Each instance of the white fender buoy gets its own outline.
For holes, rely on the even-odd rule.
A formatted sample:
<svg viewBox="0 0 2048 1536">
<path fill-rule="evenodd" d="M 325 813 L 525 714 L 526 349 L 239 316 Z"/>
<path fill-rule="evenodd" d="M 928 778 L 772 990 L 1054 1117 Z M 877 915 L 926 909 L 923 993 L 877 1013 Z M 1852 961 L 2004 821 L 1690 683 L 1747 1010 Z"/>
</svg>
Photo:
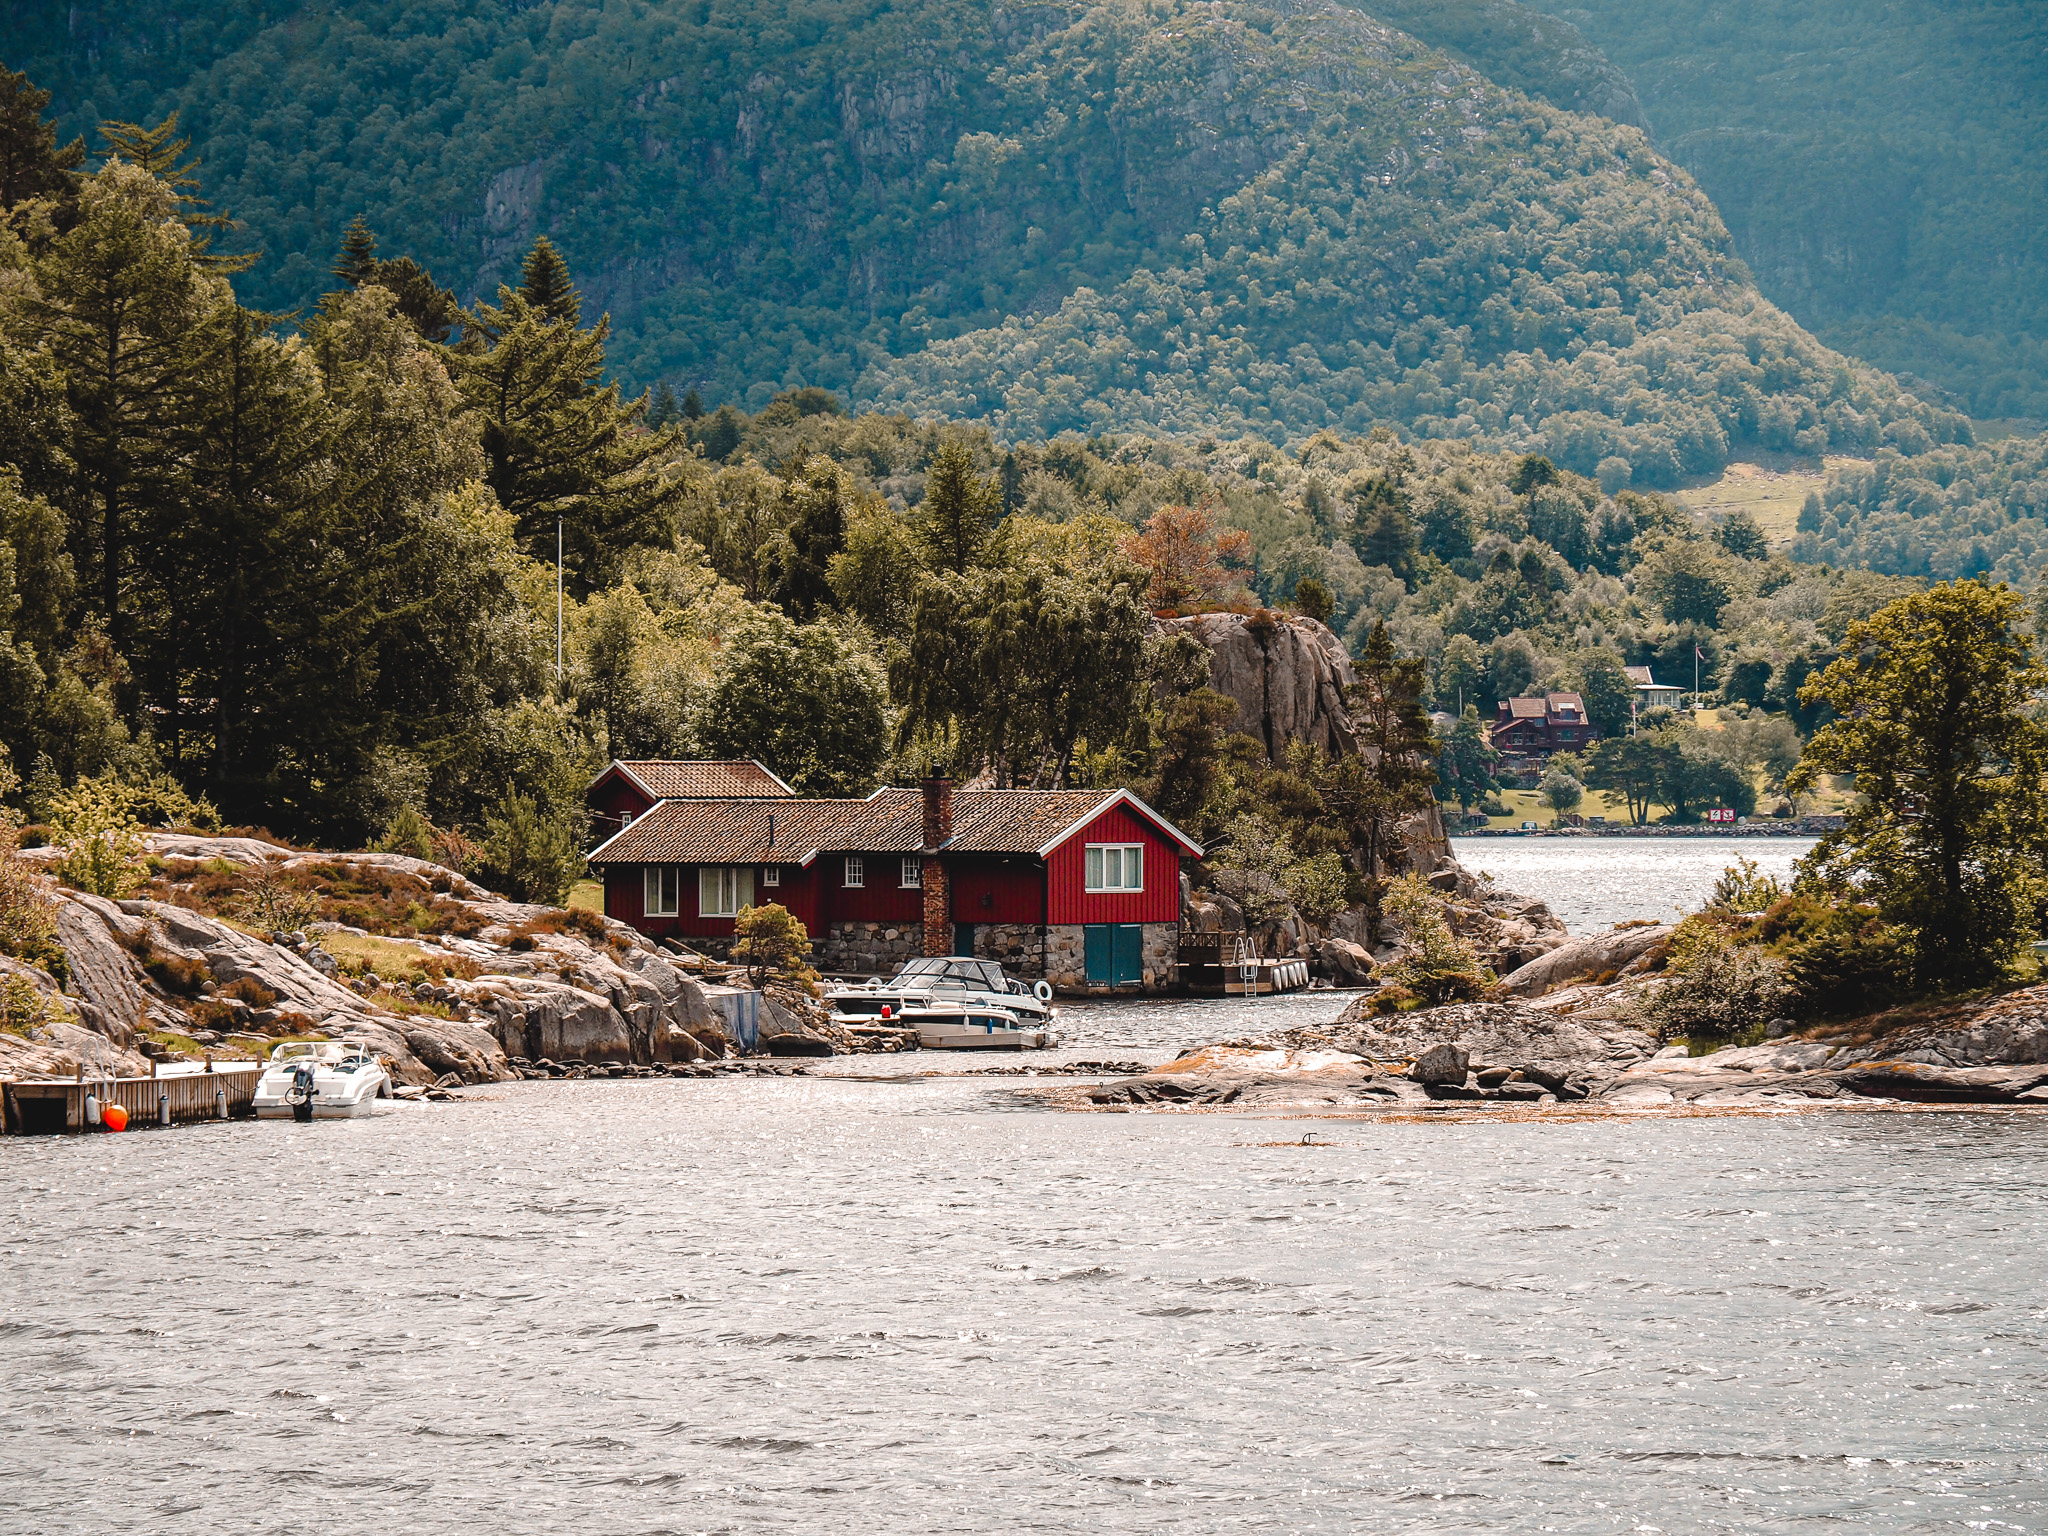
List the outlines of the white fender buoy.
<svg viewBox="0 0 2048 1536">
<path fill-rule="evenodd" d="M 90 1125 L 97 1125 L 101 1123 L 100 1103 L 95 1094 L 88 1092 L 84 1101 L 84 1115 L 86 1123 Z"/>
<path fill-rule="evenodd" d="M 215 1096 L 215 1115 L 218 1120 L 225 1120 L 229 1118 L 227 1103 L 224 1090 L 217 1090 Z"/>
<path fill-rule="evenodd" d="M 1041 1003 L 1050 1002 L 1053 996 L 1053 989 L 1048 981 L 1041 979 L 1033 983 L 1032 994 Z"/>
</svg>

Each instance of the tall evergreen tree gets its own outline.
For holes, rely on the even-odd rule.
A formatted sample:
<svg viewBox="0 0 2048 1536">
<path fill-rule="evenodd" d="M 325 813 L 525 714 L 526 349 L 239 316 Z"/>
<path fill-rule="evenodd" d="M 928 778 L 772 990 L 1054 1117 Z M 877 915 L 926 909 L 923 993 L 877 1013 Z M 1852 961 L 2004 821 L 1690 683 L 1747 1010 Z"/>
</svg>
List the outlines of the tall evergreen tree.
<svg viewBox="0 0 2048 1536">
<path fill-rule="evenodd" d="M 701 394 L 694 386 L 686 391 L 682 402 L 681 413 L 684 420 L 691 423 L 699 421 L 706 414 Z"/>
<path fill-rule="evenodd" d="M 352 220 L 345 233 L 341 249 L 331 270 L 333 276 L 351 288 L 357 288 L 373 278 L 379 264 L 376 255 L 376 239 L 363 216 L 359 213 Z"/>
<path fill-rule="evenodd" d="M 601 387 L 610 317 L 585 330 L 566 318 L 550 318 L 523 293 L 500 287 L 498 305 L 479 305 L 471 316 L 473 335 L 451 357 L 460 387 L 481 422 L 487 482 L 502 507 L 514 516 L 521 545 L 536 555 L 553 555 L 557 519 L 561 520 L 566 567 L 580 593 L 612 584 L 620 556 L 635 543 L 666 543 L 684 487 L 663 468 L 675 453 L 681 427 L 644 430 L 645 401 L 624 402 L 617 382 Z M 552 289 L 551 306 L 568 302 L 558 289 Z M 544 262 L 536 270 L 549 283 Z"/>
<path fill-rule="evenodd" d="M 241 271 L 253 264 L 254 256 L 218 257 L 207 254 L 214 232 L 236 227 L 231 219 L 212 211 L 208 202 L 198 195 L 199 182 L 195 174 L 202 163 L 197 157 L 179 162 L 191 145 L 189 136 L 177 137 L 178 111 L 174 111 L 153 129 L 121 121 L 104 121 L 99 128 L 106 160 L 127 162 L 150 174 L 164 187 L 176 206 L 178 216 L 195 234 L 193 245 L 196 259 L 224 271 Z"/>
<path fill-rule="evenodd" d="M 566 263 L 546 236 L 539 236 L 523 261 L 520 294 L 543 320 L 565 322 L 573 326 L 580 320 L 581 297 L 574 286 Z"/>
<path fill-rule="evenodd" d="M 31 306 L 51 355 L 66 374 L 74 428 L 71 450 L 90 512 L 73 529 L 75 558 L 94 595 L 90 606 L 118 647 L 126 637 L 124 610 L 136 579 L 150 575 L 130 546 L 148 526 L 177 520 L 179 503 L 191 494 L 189 436 L 200 415 L 200 381 L 221 344 L 232 303 L 223 280 L 203 269 L 172 194 L 153 175 L 131 164 L 114 160 L 82 188 L 78 221 L 37 265 L 40 296 Z"/>
<path fill-rule="evenodd" d="M 823 455 L 805 457 L 801 454 L 783 469 L 787 550 L 769 594 L 791 616 L 808 623 L 821 609 L 837 606 L 828 575 L 831 559 L 845 548 L 848 504 L 855 493 L 850 477 Z"/>
<path fill-rule="evenodd" d="M 1405 582 L 1413 577 L 1418 550 L 1416 530 L 1405 491 L 1394 480 L 1377 476 L 1367 481 L 1355 497 L 1353 546 L 1362 564 L 1387 567 Z"/>
<path fill-rule="evenodd" d="M 646 420 L 649 427 L 658 430 L 674 424 L 681 416 L 673 391 L 667 381 L 663 380 L 656 385 L 647 413 Z"/>
<path fill-rule="evenodd" d="M 9 71 L 0 65 L 0 210 L 10 210 L 30 198 L 53 196 L 67 204 L 74 202 L 82 178 L 75 172 L 87 154 L 83 136 L 59 147 L 54 126 L 41 117 L 52 98 L 51 92 L 33 87 L 25 73 Z"/>
<path fill-rule="evenodd" d="M 376 257 L 376 238 L 360 214 L 351 222 L 331 272 L 352 290 L 373 283 L 392 293 L 399 309 L 422 338 L 437 345 L 447 344 L 463 314 L 454 295 L 438 285 L 427 271 L 406 255 L 387 260 Z"/>
<path fill-rule="evenodd" d="M 1001 493 L 975 473 L 972 456 L 964 444 L 954 439 L 942 445 L 927 474 L 925 494 L 920 509 L 920 531 L 930 565 L 960 575 L 980 563 L 989 538 L 1001 516 Z"/>
</svg>

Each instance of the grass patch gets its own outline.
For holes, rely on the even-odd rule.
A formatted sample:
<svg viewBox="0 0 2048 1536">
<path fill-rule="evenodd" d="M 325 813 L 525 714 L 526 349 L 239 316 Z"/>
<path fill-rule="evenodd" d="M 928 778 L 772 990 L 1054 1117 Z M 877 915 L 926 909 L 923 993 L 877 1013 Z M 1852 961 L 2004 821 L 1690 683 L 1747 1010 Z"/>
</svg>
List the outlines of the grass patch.
<svg viewBox="0 0 2048 1536">
<path fill-rule="evenodd" d="M 1751 513 L 1774 548 L 1788 544 L 1796 532 L 1796 520 L 1808 494 L 1822 494 L 1831 471 L 1864 461 L 1842 456 L 1828 456 L 1824 461 L 1792 455 L 1761 454 L 1748 461 L 1730 463 L 1719 477 L 1709 482 L 1675 491 L 1672 497 L 1693 512 L 1713 518 L 1724 517 L 1740 509 Z"/>
<path fill-rule="evenodd" d="M 483 929 L 483 919 L 451 897 L 453 876 L 443 872 L 427 880 L 407 872 L 328 859 L 287 870 L 272 869 L 263 875 L 219 860 L 198 861 L 172 858 L 156 860 L 149 885 L 142 894 L 236 923 L 247 931 L 262 933 L 261 917 L 251 911 L 259 879 L 268 880 L 275 897 L 294 894 L 304 897 L 309 921 L 331 921 L 383 935 L 454 935 L 472 937 Z"/>
<path fill-rule="evenodd" d="M 599 881 L 585 879 L 575 882 L 570 891 L 566 904 L 568 908 L 589 911 L 602 915 L 604 902 L 604 887 Z"/>
<path fill-rule="evenodd" d="M 480 966 L 464 957 L 430 956 L 409 944 L 377 936 L 334 932 L 320 935 L 321 946 L 334 956 L 343 973 L 357 977 L 373 972 L 382 980 L 427 981 L 441 982 L 452 975 L 468 979 L 480 973 Z"/>
</svg>

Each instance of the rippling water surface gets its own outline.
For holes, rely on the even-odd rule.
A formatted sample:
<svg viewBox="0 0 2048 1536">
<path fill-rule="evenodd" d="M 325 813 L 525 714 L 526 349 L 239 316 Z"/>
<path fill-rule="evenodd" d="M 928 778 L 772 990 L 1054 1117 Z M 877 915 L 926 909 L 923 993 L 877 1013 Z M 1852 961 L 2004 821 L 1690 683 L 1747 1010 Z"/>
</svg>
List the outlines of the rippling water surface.
<svg viewBox="0 0 2048 1536">
<path fill-rule="evenodd" d="M 2040 1530 L 2048 1521 L 2048 1295 L 2040 1267 L 2048 1120 L 1988 1113 L 1450 1124 L 1053 1111 L 1019 1078 L 904 1075 L 986 1059 L 888 1060 L 893 1077 L 516 1084 L 356 1122 L 244 1125 L 0 1143 L 0 1530 L 11 1532 L 1103 1532 Z M 1089 1028 L 1148 1030 L 1105 1009 Z"/>
<path fill-rule="evenodd" d="M 1453 838 L 1452 851 L 1467 868 L 1493 874 L 1500 886 L 1522 894 L 1543 897 L 1574 934 L 1601 929 L 1639 917 L 1667 921 L 1702 904 L 1723 870 L 1740 858 L 1752 859 L 1762 872 L 1788 881 L 1793 862 L 1813 847 L 1815 838 L 1760 838 Z"/>
</svg>

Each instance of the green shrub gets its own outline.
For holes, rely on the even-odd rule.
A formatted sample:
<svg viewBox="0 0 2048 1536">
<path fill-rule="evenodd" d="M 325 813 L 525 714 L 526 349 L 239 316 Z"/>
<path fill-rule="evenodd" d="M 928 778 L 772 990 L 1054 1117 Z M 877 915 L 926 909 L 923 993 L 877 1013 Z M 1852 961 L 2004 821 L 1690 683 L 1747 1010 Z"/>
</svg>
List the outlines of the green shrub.
<svg viewBox="0 0 2048 1536">
<path fill-rule="evenodd" d="M 1737 913 L 1763 912 L 1772 907 L 1785 896 L 1784 888 L 1774 877 L 1761 874 L 1755 860 L 1743 857 L 1734 864 L 1726 867 L 1716 882 L 1707 904 L 1711 908 Z"/>
<path fill-rule="evenodd" d="M 68 848 L 58 867 L 60 876 L 77 888 L 109 900 L 125 899 L 143 880 L 147 870 L 142 856 L 147 835 L 136 815 L 137 793 L 110 773 L 99 778 L 80 779 L 71 789 L 58 792 L 53 798 L 51 824 L 52 840 Z"/>
<path fill-rule="evenodd" d="M 486 818 L 487 837 L 481 854 L 479 873 L 487 883 L 515 901 L 562 906 L 572 885 L 584 873 L 584 861 L 577 847 L 578 829 L 572 827 L 567 817 L 546 815 L 531 797 L 515 793 Z"/>
<path fill-rule="evenodd" d="M 812 948 L 804 925 L 781 904 L 742 908 L 735 923 L 735 941 L 730 952 L 732 961 L 745 966 L 749 977 L 757 986 L 772 977 L 794 980 L 810 991 L 817 978 L 806 962 Z"/>
<path fill-rule="evenodd" d="M 1667 981 L 1637 1001 L 1631 1011 L 1636 1022 L 1666 1043 L 1681 1039 L 1695 1043 L 1758 1042 L 1770 1020 L 1784 1015 L 1795 992 L 1784 961 L 1754 945 L 1737 945 L 1722 931 L 1702 923 L 1688 936 L 1682 923 L 1667 968 Z"/>
<path fill-rule="evenodd" d="M 1475 998 L 1496 979 L 1491 971 L 1479 963 L 1472 945 L 1452 931 L 1443 917 L 1443 902 L 1419 875 L 1411 873 L 1389 882 L 1383 898 L 1383 911 L 1401 925 L 1416 953 L 1386 968 L 1387 979 L 1432 1004 Z"/>
</svg>

